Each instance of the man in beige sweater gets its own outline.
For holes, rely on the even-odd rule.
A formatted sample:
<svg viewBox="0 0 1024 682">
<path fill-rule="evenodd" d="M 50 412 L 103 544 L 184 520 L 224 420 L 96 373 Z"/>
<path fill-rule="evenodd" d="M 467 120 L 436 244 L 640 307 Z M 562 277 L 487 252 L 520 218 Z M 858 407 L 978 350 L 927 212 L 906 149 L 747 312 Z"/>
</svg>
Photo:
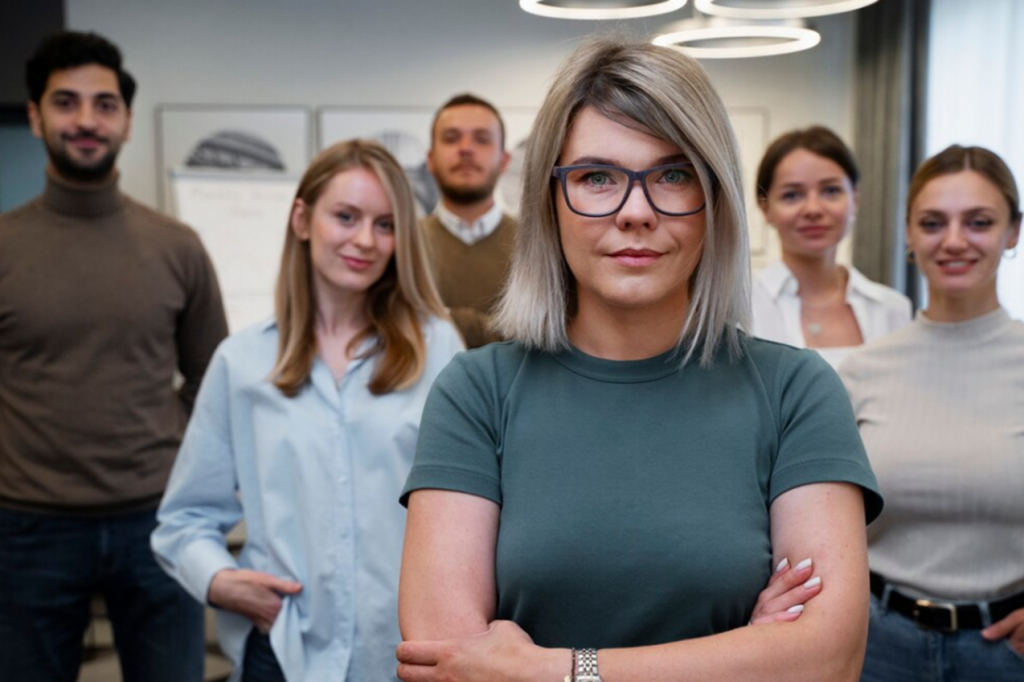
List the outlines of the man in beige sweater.
<svg viewBox="0 0 1024 682">
<path fill-rule="evenodd" d="M 117 156 L 130 134 L 135 81 L 122 67 L 119 49 L 96 34 L 66 32 L 46 40 L 26 65 L 31 130 L 44 142 L 50 160 L 44 194 L 0 218 L 0 681 L 75 680 L 82 657 L 82 643 L 93 595 L 102 593 L 113 629 L 125 682 L 182 682 L 202 679 L 204 652 L 202 607 L 159 568 L 148 546 L 156 511 L 209 357 L 228 329 L 214 271 L 197 235 L 187 227 L 130 199 L 118 190 Z M 175 372 L 183 379 L 175 389 Z"/>
<path fill-rule="evenodd" d="M 489 328 L 490 313 L 500 294 L 508 269 L 516 227 L 515 219 L 505 214 L 495 200 L 495 188 L 511 157 L 505 150 L 504 124 L 495 106 L 469 93 L 452 97 L 438 110 L 433 123 L 431 148 L 428 153 L 427 164 L 440 189 L 441 199 L 433 214 L 423 220 L 422 228 L 428 247 L 434 274 L 442 299 L 451 310 L 453 318 L 471 349 L 499 339 Z"/>
</svg>

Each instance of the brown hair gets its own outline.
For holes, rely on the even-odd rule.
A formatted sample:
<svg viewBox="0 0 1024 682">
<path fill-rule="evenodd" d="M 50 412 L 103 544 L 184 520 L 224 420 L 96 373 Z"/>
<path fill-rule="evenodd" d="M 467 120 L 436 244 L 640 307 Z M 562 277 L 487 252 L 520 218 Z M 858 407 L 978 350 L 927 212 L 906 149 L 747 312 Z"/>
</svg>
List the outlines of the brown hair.
<svg viewBox="0 0 1024 682">
<path fill-rule="evenodd" d="M 486 109 L 493 113 L 499 123 L 500 137 L 500 145 L 501 149 L 505 149 L 505 127 L 504 122 L 500 113 L 495 106 L 486 100 L 470 93 L 463 93 L 454 96 L 442 105 L 435 113 L 431 126 L 431 147 L 433 147 L 436 136 L 437 123 L 442 113 L 447 109 L 459 106 L 478 106 Z"/>
<path fill-rule="evenodd" d="M 835 132 L 823 126 L 813 126 L 808 128 L 790 131 L 775 139 L 768 147 L 759 165 L 756 178 L 756 195 L 759 201 L 766 199 L 774 178 L 776 168 L 786 156 L 799 149 L 804 149 L 834 162 L 840 166 L 855 188 L 859 181 L 859 172 L 853 153 Z"/>
<path fill-rule="evenodd" d="M 913 175 L 908 188 L 906 215 L 908 222 L 912 205 L 926 184 L 939 176 L 958 173 L 964 170 L 972 170 L 983 176 L 997 188 L 1007 201 L 1010 209 L 1010 224 L 1019 223 L 1021 219 L 1020 198 L 1011 170 L 999 155 L 983 147 L 953 145 L 924 161 L 918 168 Z"/>
<path fill-rule="evenodd" d="M 392 205 L 395 228 L 395 251 L 383 274 L 367 291 L 366 312 L 370 324 L 351 341 L 350 348 L 355 348 L 368 338 L 376 336 L 377 341 L 364 355 L 379 355 L 369 387 L 373 394 L 380 395 L 411 386 L 419 379 L 425 365 L 426 351 L 420 316 L 428 315 L 449 318 L 430 275 L 423 244 L 417 228 L 414 198 L 406 176 L 398 163 L 381 144 L 365 140 L 350 140 L 336 144 L 320 153 L 311 163 L 300 182 L 293 204 L 300 200 L 308 207 L 314 206 L 327 185 L 338 173 L 354 168 L 365 168 L 374 173 L 382 184 Z M 294 397 L 309 379 L 318 349 L 315 328 L 317 309 L 309 241 L 299 240 L 289 221 L 276 290 L 275 310 L 279 334 L 278 358 L 272 373 L 273 383 L 289 397 Z"/>
</svg>

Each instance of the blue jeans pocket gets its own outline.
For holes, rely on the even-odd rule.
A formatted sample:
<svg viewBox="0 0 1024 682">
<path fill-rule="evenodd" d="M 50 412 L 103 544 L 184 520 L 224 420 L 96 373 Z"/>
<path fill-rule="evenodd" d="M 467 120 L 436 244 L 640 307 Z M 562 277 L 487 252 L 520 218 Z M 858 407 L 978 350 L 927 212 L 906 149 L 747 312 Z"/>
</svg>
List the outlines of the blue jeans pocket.
<svg viewBox="0 0 1024 682">
<path fill-rule="evenodd" d="M 1014 648 L 1009 639 L 1004 639 L 1001 643 L 1007 654 L 1023 667 L 1024 667 L 1024 654 Z"/>
</svg>

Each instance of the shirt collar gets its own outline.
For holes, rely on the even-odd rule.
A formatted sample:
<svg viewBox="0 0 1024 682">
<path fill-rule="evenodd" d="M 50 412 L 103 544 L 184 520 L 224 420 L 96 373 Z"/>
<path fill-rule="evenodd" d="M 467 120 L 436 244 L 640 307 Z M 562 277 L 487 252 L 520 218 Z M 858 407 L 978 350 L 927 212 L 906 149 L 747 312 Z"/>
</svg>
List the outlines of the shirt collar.
<svg viewBox="0 0 1024 682">
<path fill-rule="evenodd" d="M 443 202 L 439 201 L 435 210 L 435 214 L 441 224 L 456 237 L 467 244 L 473 244 L 489 236 L 497 229 L 503 218 L 503 211 L 496 200 L 490 210 L 471 223 L 463 220 L 448 209 Z"/>
<path fill-rule="evenodd" d="M 884 299 L 884 286 L 869 279 L 852 266 L 846 266 L 849 273 L 849 279 L 847 291 L 848 296 L 852 292 L 874 301 L 882 302 Z"/>
<path fill-rule="evenodd" d="M 782 261 L 778 261 L 764 268 L 760 274 L 760 280 L 772 299 L 777 299 L 784 294 L 796 295 L 798 285 L 795 278 L 789 269 Z"/>
<path fill-rule="evenodd" d="M 781 260 L 762 269 L 760 276 L 762 283 L 772 299 L 777 299 L 784 295 L 796 296 L 799 286 L 795 277 Z M 884 300 L 883 286 L 870 280 L 850 264 L 845 266 L 849 276 L 846 291 L 847 299 L 855 295 L 880 302 Z"/>
</svg>

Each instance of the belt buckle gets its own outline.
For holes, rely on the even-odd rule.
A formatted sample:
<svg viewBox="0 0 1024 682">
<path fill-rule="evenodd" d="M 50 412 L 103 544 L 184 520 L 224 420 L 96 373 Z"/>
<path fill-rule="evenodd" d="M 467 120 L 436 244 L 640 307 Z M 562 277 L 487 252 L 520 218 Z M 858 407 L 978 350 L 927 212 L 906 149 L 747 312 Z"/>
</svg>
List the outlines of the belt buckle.
<svg viewBox="0 0 1024 682">
<path fill-rule="evenodd" d="M 948 632 L 954 632 L 958 630 L 958 622 L 957 607 L 953 604 L 946 602 L 938 602 L 927 599 L 916 599 L 915 604 L 918 608 L 913 612 L 920 625 L 921 608 L 941 609 L 949 612 L 950 624 L 948 628 L 934 628 Z"/>
</svg>

